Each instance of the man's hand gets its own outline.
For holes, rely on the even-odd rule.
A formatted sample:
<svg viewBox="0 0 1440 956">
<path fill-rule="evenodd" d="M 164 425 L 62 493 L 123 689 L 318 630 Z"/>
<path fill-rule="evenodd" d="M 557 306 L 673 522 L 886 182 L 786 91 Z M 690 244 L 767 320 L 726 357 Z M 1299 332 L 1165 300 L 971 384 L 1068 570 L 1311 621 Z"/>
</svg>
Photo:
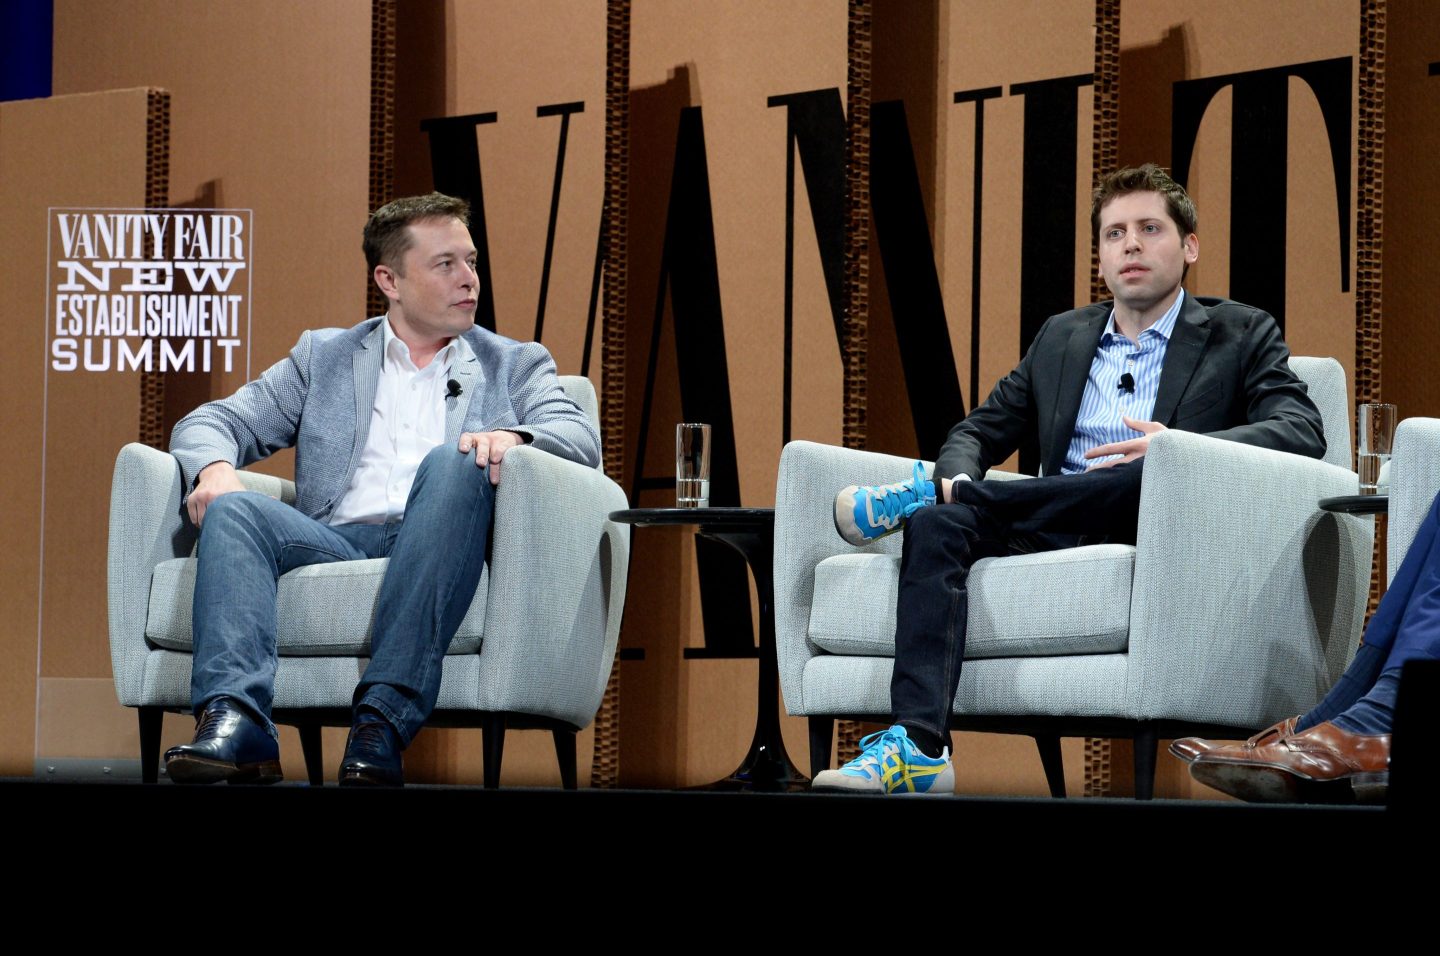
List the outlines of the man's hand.
<svg viewBox="0 0 1440 956">
<path fill-rule="evenodd" d="M 489 477 L 492 485 L 498 485 L 500 478 L 500 468 L 502 459 L 509 449 L 525 443 L 521 436 L 514 432 L 498 430 L 481 433 L 462 433 L 459 439 L 458 450 L 463 453 L 475 452 L 475 462 L 478 467 L 490 466 Z"/>
<path fill-rule="evenodd" d="M 201 470 L 197 484 L 187 499 L 186 506 L 190 518 L 197 527 L 201 526 L 205 512 L 214 499 L 228 493 L 246 490 L 239 479 L 235 468 L 227 462 L 217 461 Z"/>
<path fill-rule="evenodd" d="M 1091 469 L 1104 468 L 1136 460 L 1146 454 L 1150 442 L 1153 435 L 1168 429 L 1162 423 L 1154 421 L 1140 421 L 1122 416 L 1122 420 L 1129 428 L 1142 433 L 1140 437 L 1102 445 L 1085 452 L 1084 457 L 1089 460 L 1114 455 L 1124 456 L 1092 464 Z"/>
</svg>

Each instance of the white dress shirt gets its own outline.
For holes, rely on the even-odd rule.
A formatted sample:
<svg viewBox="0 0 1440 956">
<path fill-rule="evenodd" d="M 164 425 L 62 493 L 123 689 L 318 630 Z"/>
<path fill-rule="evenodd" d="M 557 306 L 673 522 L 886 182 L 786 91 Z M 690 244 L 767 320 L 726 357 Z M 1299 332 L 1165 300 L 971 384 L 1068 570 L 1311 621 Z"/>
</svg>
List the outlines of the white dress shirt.
<svg viewBox="0 0 1440 956">
<path fill-rule="evenodd" d="M 376 524 L 403 519 L 406 503 L 419 465 L 427 453 L 445 440 L 446 411 L 445 402 L 449 372 L 459 351 L 470 347 L 459 336 L 443 347 L 423 370 L 412 362 L 408 346 L 395 335 L 387 317 L 384 323 L 384 351 L 367 440 L 353 478 L 329 519 L 330 524 Z"/>
</svg>

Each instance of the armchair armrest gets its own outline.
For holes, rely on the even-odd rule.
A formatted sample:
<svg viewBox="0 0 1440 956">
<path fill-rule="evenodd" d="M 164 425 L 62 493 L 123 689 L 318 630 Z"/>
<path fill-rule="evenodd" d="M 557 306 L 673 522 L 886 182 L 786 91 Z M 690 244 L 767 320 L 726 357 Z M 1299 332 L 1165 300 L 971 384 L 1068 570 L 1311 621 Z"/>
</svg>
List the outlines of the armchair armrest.
<svg viewBox="0 0 1440 956">
<path fill-rule="evenodd" d="M 1317 499 L 1356 492 L 1355 473 L 1309 458 L 1173 430 L 1157 435 L 1148 449 L 1142 488 L 1131 617 L 1129 692 L 1139 718 L 1183 719 L 1256 727 L 1310 707 L 1342 672 L 1360 635 L 1367 599 L 1374 525 L 1368 518 L 1319 512 Z"/>
<path fill-rule="evenodd" d="M 833 507 L 836 493 L 845 486 L 883 484 L 907 478 L 913 466 L 913 459 L 795 440 L 783 449 L 777 478 L 774 570 L 776 647 L 782 694 L 789 714 L 803 713 L 802 677 L 806 661 L 822 652 L 807 637 L 813 599 L 815 566 L 832 555 L 862 552 L 900 554 L 900 535 L 893 535 L 857 549 L 844 542 L 835 531 Z"/>
<path fill-rule="evenodd" d="M 108 618 L 111 655 L 117 693 L 122 705 L 139 705 L 146 647 L 145 631 L 153 568 L 163 561 L 190 554 L 197 532 L 184 516 L 182 478 L 178 462 L 170 455 L 134 442 L 123 447 L 118 455 L 112 482 L 107 559 Z"/>
<path fill-rule="evenodd" d="M 618 639 L 627 580 L 630 528 L 607 520 L 609 512 L 629 507 L 623 491 L 602 472 L 522 445 L 507 452 L 497 494 L 479 695 L 496 709 L 544 714 L 584 725 L 594 716 L 608 679 Z M 552 713 L 554 700 L 575 704 L 571 713 Z"/>
<path fill-rule="evenodd" d="M 1401 422 L 1396 431 L 1391 468 L 1391 481 L 1387 539 L 1387 579 L 1392 580 L 1410 546 L 1440 487 L 1440 419 L 1426 418 L 1411 418 Z"/>
<path fill-rule="evenodd" d="M 184 495 L 183 476 L 174 456 L 134 442 L 121 448 L 112 480 L 107 557 L 108 617 L 112 666 L 121 705 L 134 706 L 141 702 L 144 661 L 149 648 L 145 635 L 153 569 L 163 561 L 191 555 L 199 532 L 189 521 L 183 507 Z M 239 471 L 240 480 L 248 488 L 293 504 L 295 497 L 294 482 L 258 473 Z"/>
</svg>

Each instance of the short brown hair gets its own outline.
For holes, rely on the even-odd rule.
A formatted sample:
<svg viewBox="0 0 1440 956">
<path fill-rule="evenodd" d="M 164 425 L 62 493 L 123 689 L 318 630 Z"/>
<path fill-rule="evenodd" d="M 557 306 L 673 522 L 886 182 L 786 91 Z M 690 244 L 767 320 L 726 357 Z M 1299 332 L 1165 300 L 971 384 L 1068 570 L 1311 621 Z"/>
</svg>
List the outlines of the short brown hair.
<svg viewBox="0 0 1440 956">
<path fill-rule="evenodd" d="M 1091 210 L 1092 240 L 1098 242 L 1101 212 L 1104 206 L 1117 197 L 1135 192 L 1155 192 L 1163 195 L 1169 216 L 1175 223 L 1182 238 L 1197 231 L 1198 217 L 1195 205 L 1184 189 L 1163 169 L 1152 163 L 1146 163 L 1141 166 L 1122 168 L 1102 177 L 1094 191 Z"/>
<path fill-rule="evenodd" d="M 364 229 L 363 247 L 370 272 L 382 263 L 397 271 L 411 240 L 407 228 L 411 223 L 433 219 L 457 219 L 468 226 L 470 211 L 468 201 L 435 192 L 426 195 L 400 198 L 384 205 L 371 214 Z"/>
</svg>

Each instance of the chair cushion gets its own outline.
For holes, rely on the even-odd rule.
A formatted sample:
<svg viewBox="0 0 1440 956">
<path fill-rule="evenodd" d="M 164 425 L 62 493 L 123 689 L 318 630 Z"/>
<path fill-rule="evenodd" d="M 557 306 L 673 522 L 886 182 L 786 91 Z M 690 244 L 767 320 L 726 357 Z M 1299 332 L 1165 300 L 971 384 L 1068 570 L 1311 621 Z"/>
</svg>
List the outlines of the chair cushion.
<svg viewBox="0 0 1440 956">
<path fill-rule="evenodd" d="M 277 642 L 280 656 L 369 656 L 371 623 L 387 559 L 371 559 L 305 566 L 288 573 L 279 580 L 277 615 L 279 624 Z M 191 622 L 196 562 L 193 558 L 168 560 L 158 565 L 153 574 L 145 637 L 162 648 L 192 651 Z M 484 570 L 475 596 L 449 648 L 448 654 L 474 654 L 481 647 L 488 589 L 488 566 Z"/>
<path fill-rule="evenodd" d="M 968 582 L 969 601 L 965 658 L 979 658 L 1065 655 L 1120 652 L 1127 650 L 1135 548 L 1109 544 L 982 560 L 973 565 Z M 817 565 L 809 637 L 816 645 L 834 654 L 893 657 L 900 557 L 892 555 L 861 553 L 831 557 Z"/>
</svg>

